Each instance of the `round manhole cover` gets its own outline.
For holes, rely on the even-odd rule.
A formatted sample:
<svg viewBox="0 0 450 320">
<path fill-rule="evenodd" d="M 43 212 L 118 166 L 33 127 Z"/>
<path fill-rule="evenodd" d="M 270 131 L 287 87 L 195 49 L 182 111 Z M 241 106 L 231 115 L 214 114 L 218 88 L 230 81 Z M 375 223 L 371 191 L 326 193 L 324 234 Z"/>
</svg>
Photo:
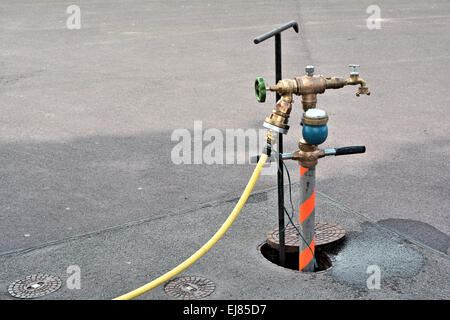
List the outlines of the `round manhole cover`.
<svg viewBox="0 0 450 320">
<path fill-rule="evenodd" d="M 346 232 L 344 228 L 336 224 L 329 223 L 315 222 L 315 246 L 319 246 L 329 244 L 340 240 L 344 237 Z M 299 240 L 299 236 L 296 229 L 290 224 L 285 231 L 285 248 L 286 252 L 298 252 Z M 279 232 L 277 227 L 276 229 L 269 231 L 267 237 L 267 242 L 272 248 L 277 249 L 279 248 Z M 299 226 L 297 223 L 296 226 L 299 230 Z"/>
<path fill-rule="evenodd" d="M 178 299 L 189 300 L 193 300 L 205 298 L 213 293 L 215 289 L 215 284 L 210 280 L 202 277 L 192 276 L 186 276 L 182 277 L 176 278 L 168 282 L 164 287 L 164 289 L 167 295 L 174 297 Z"/>
<path fill-rule="evenodd" d="M 40 297 L 51 293 L 59 289 L 62 284 L 61 279 L 55 276 L 44 274 L 35 274 L 26 277 L 26 278 L 18 280 L 13 283 L 8 287 L 8 291 L 11 296 L 24 299 Z"/>
</svg>

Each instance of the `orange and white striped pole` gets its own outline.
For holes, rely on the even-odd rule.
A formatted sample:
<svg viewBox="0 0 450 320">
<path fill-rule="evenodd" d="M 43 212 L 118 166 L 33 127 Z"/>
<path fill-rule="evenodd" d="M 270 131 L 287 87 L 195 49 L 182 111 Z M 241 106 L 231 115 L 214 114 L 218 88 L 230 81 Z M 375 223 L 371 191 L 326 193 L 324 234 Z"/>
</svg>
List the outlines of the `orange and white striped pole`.
<svg viewBox="0 0 450 320">
<path fill-rule="evenodd" d="M 315 167 L 307 168 L 300 166 L 300 210 L 299 214 L 300 230 L 302 236 L 299 240 L 299 271 L 308 272 L 314 272 L 315 228 L 315 196 L 316 192 L 315 185 Z"/>
</svg>

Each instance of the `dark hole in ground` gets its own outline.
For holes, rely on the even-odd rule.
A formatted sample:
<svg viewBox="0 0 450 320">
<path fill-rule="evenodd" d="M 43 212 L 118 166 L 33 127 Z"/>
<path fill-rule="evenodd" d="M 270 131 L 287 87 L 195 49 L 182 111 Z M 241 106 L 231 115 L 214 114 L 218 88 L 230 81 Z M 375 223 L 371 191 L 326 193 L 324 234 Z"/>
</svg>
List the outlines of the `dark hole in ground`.
<svg viewBox="0 0 450 320">
<path fill-rule="evenodd" d="M 318 266 L 315 268 L 314 272 L 318 272 L 327 270 L 332 266 L 332 262 L 324 250 L 319 247 L 315 247 L 315 255 L 316 261 Z M 259 247 L 260 252 L 266 259 L 275 264 L 281 266 L 279 263 L 279 257 L 278 250 L 272 248 L 266 243 L 265 243 Z M 298 251 L 294 252 L 286 252 L 286 265 L 283 267 L 290 269 L 298 271 L 299 263 L 299 256 Z"/>
</svg>

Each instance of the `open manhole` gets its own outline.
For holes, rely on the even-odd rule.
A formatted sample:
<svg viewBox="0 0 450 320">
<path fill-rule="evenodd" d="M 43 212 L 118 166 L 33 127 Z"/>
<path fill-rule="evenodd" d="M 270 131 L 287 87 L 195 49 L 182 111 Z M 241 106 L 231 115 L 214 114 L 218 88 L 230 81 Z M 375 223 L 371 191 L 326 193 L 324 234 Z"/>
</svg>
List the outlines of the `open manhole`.
<svg viewBox="0 0 450 320">
<path fill-rule="evenodd" d="M 8 287 L 8 291 L 11 296 L 18 298 L 25 299 L 41 297 L 51 293 L 57 290 L 61 287 L 62 283 L 61 279 L 55 276 L 44 274 L 33 274 L 22 279 L 18 280 L 13 283 Z"/>
<path fill-rule="evenodd" d="M 315 222 L 315 247 L 326 246 L 335 243 L 341 240 L 345 237 L 345 229 L 339 225 L 330 223 L 322 222 Z M 285 231 L 285 248 L 286 252 L 298 252 L 298 248 L 300 239 L 297 230 L 290 224 Z M 272 248 L 277 249 L 279 248 L 279 230 L 277 227 L 276 229 L 269 231 L 267 235 L 267 244 L 271 246 Z M 296 227 L 298 229 L 301 227 L 297 224 Z"/>
<path fill-rule="evenodd" d="M 216 285 L 210 280 L 202 277 L 194 276 L 185 276 L 176 278 L 168 282 L 164 287 L 166 294 L 170 296 L 178 299 L 187 300 L 192 300 L 201 299 L 206 297 L 210 295 L 214 292 Z"/>
<path fill-rule="evenodd" d="M 299 260 L 298 245 L 297 247 L 297 251 L 293 252 L 285 252 L 285 266 L 280 266 L 279 253 L 278 249 L 273 249 L 268 243 L 264 243 L 258 248 L 262 256 L 271 262 L 281 267 L 298 271 L 299 267 Z M 332 261 L 324 250 L 320 247 L 315 247 L 315 257 L 317 265 L 316 264 L 314 272 L 324 272 L 332 267 Z"/>
</svg>

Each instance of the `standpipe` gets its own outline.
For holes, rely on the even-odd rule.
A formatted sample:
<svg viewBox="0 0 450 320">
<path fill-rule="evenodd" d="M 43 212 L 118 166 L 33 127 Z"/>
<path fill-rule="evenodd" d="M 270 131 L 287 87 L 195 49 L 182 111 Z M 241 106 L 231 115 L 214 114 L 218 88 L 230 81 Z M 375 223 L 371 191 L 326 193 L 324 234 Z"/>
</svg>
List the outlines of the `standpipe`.
<svg viewBox="0 0 450 320">
<path fill-rule="evenodd" d="M 300 183 L 302 195 L 300 209 L 300 219 L 303 245 L 300 241 L 299 254 L 299 271 L 309 271 L 314 269 L 312 262 L 314 255 L 314 221 L 315 199 L 315 167 L 319 158 L 330 155 L 361 153 L 365 152 L 365 147 L 350 147 L 324 150 L 318 149 L 317 145 L 323 143 L 327 137 L 328 131 L 326 124 L 328 117 L 323 110 L 308 110 L 316 107 L 316 95 L 330 88 L 334 89 L 341 88 L 347 85 L 361 85 L 356 95 L 365 94 L 370 94 L 365 82 L 356 71 L 357 65 L 351 65 L 354 69 L 349 79 L 341 78 L 324 78 L 320 76 L 313 76 L 314 67 L 310 66 L 306 68 L 307 75 L 293 80 L 289 79 L 280 80 L 277 85 L 267 89 L 276 92 L 281 95 L 270 117 L 266 118 L 264 125 L 268 130 L 264 152 L 258 159 L 257 165 L 244 191 L 235 207 L 223 224 L 211 239 L 186 260 L 171 270 L 152 281 L 130 292 L 113 299 L 116 300 L 130 300 L 156 287 L 169 280 L 193 264 L 214 246 L 229 228 L 241 211 L 258 179 L 262 168 L 271 154 L 272 145 L 275 139 L 274 131 L 278 133 L 287 133 L 289 128 L 287 124 L 293 101 L 292 94 L 302 95 L 302 103 L 305 111 L 301 123 L 303 127 L 302 134 L 304 139 L 300 140 L 299 149 L 293 153 L 281 154 L 281 159 L 289 159 L 298 160 L 300 167 Z M 255 90 L 258 101 L 264 102 L 266 94 L 265 84 L 263 78 L 257 78 L 255 82 Z"/>
<path fill-rule="evenodd" d="M 264 102 L 267 91 L 277 92 L 281 97 L 277 102 L 270 116 L 266 118 L 263 125 L 267 128 L 286 134 L 290 128 L 288 124 L 293 102 L 293 95 L 298 95 L 302 97 L 303 114 L 300 123 L 302 127 L 302 137 L 299 142 L 299 149 L 292 153 L 280 155 L 283 160 L 288 159 L 297 160 L 300 168 L 300 192 L 299 217 L 300 228 L 299 251 L 299 271 L 314 272 L 315 232 L 315 203 L 316 187 L 315 176 L 318 159 L 330 155 L 339 155 L 361 153 L 365 153 L 365 146 L 357 146 L 323 150 L 317 147 L 326 140 L 328 133 L 327 123 L 329 118 L 325 111 L 316 108 L 318 94 L 322 94 L 328 89 L 338 89 L 348 85 L 359 85 L 356 96 L 363 94 L 371 95 L 366 83 L 359 75 L 357 69 L 358 65 L 348 65 L 353 69 L 349 78 L 339 77 L 327 77 L 314 75 L 314 66 L 305 67 L 306 75 L 292 79 L 281 79 L 275 86 L 266 87 L 264 79 L 259 76 L 255 81 L 255 94 L 259 102 Z"/>
<path fill-rule="evenodd" d="M 316 192 L 315 183 L 315 167 L 307 168 L 300 166 L 300 192 L 301 196 L 299 214 L 300 232 L 302 233 L 303 237 L 299 243 L 299 270 L 314 272 L 314 265 L 313 261 L 315 248 L 315 227 L 314 229 L 315 221 L 315 196 Z"/>
</svg>

